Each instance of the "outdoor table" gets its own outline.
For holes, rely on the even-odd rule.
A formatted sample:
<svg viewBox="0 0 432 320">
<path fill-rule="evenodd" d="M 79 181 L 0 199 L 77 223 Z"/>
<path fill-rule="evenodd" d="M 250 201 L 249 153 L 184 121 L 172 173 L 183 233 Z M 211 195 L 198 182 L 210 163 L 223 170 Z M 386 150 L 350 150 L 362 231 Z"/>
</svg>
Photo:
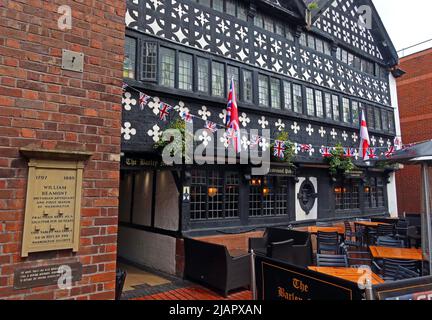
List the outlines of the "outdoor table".
<svg viewBox="0 0 432 320">
<path fill-rule="evenodd" d="M 346 280 L 356 283 L 358 283 L 359 278 L 365 273 L 363 272 L 359 272 L 359 268 L 334 267 L 325 267 L 309 266 L 308 269 L 314 271 Z M 373 285 L 384 283 L 384 280 L 377 275 L 371 271 L 371 281 Z"/>
<path fill-rule="evenodd" d="M 421 249 L 411 248 L 398 248 L 390 247 L 374 246 L 370 246 L 369 248 L 371 252 L 373 258 L 378 259 L 383 259 L 385 258 L 390 259 L 413 260 L 423 260 L 422 251 Z"/>
<path fill-rule="evenodd" d="M 319 226 L 309 226 L 308 228 L 308 232 L 312 234 L 316 234 L 319 232 L 337 232 L 339 233 L 337 234 L 344 235 L 345 230 L 343 226 L 333 226 L 329 227 Z"/>
</svg>

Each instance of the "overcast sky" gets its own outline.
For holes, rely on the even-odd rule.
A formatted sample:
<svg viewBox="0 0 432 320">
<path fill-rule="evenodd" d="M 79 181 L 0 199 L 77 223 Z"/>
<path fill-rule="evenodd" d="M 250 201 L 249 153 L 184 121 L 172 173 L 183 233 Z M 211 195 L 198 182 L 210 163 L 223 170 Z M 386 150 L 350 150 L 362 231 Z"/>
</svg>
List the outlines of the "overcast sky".
<svg viewBox="0 0 432 320">
<path fill-rule="evenodd" d="M 373 0 L 373 1 L 386 28 L 397 50 L 400 50 L 407 47 L 432 38 L 432 0 Z M 432 47 L 432 42 L 429 42 L 426 47 Z M 421 49 L 420 47 L 415 50 L 426 49 L 424 45 Z"/>
</svg>

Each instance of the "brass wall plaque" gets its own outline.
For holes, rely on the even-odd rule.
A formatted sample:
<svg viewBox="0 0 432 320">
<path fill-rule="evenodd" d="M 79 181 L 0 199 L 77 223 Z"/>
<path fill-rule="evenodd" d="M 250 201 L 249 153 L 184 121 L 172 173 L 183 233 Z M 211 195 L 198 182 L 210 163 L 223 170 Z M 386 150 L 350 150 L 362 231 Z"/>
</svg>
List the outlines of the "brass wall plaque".
<svg viewBox="0 0 432 320">
<path fill-rule="evenodd" d="M 20 289 L 29 288 L 52 285 L 57 284 L 59 279 L 62 275 L 66 276 L 70 276 L 72 282 L 81 280 L 82 276 L 82 264 L 78 262 L 72 262 L 74 263 L 57 264 L 53 265 L 41 266 L 26 268 L 16 269 L 14 272 L 14 289 Z M 70 269 L 70 275 L 66 275 L 67 269 Z"/>
<path fill-rule="evenodd" d="M 27 257 L 29 252 L 35 252 L 64 249 L 71 249 L 78 252 L 79 240 L 80 213 L 82 181 L 83 162 L 79 161 L 62 161 L 31 159 L 29 162 L 29 169 L 26 202 L 24 228 L 22 250 L 22 256 Z"/>
</svg>

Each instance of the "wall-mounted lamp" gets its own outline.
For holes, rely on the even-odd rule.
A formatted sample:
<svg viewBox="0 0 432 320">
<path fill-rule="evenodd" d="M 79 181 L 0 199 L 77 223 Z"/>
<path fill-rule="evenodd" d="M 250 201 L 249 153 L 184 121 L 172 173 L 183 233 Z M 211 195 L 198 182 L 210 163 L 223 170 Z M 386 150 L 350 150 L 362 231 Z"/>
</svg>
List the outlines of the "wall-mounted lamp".
<svg viewBox="0 0 432 320">
<path fill-rule="evenodd" d="M 252 178 L 250 181 L 250 185 L 253 186 L 260 186 L 261 184 L 261 179 L 257 178 Z"/>
<path fill-rule="evenodd" d="M 213 197 L 217 194 L 218 190 L 216 187 L 209 187 L 208 190 L 208 195 L 209 197 Z"/>
<path fill-rule="evenodd" d="M 264 187 L 262 191 L 263 192 L 263 196 L 267 196 L 270 192 L 270 189 L 266 187 Z"/>
</svg>

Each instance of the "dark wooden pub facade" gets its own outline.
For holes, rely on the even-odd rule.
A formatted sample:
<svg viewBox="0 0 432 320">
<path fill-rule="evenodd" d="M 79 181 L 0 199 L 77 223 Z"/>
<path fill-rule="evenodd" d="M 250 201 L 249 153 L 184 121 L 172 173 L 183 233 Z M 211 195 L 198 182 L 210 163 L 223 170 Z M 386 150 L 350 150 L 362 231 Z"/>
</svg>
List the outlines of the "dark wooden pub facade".
<svg viewBox="0 0 432 320">
<path fill-rule="evenodd" d="M 372 144 L 380 155 L 393 145 L 395 137 L 400 135 L 395 79 L 398 74 L 396 52 L 371 1 L 363 0 L 306 1 L 290 0 L 128 0 L 126 16 L 126 55 L 124 73 L 126 87 L 123 96 L 123 112 L 119 232 L 119 255 L 126 259 L 170 273 L 178 272 L 179 239 L 186 235 L 195 236 L 246 232 L 272 225 L 306 224 L 318 221 L 397 213 L 394 178 L 394 173 L 365 165 L 358 156 L 360 112 L 365 109 Z M 269 174 L 257 177 L 250 176 L 250 165 L 179 165 L 172 167 L 162 166 L 154 146 L 163 131 L 185 111 L 200 118 L 194 118 L 194 129 L 202 129 L 206 120 L 223 125 L 230 78 L 235 80 L 241 129 L 270 129 L 272 140 L 285 130 L 295 147 L 295 170 L 287 170 L 280 164 L 272 164 Z M 338 143 L 353 148 L 354 160 L 359 169 L 358 175 L 332 177 L 321 153 L 321 146 L 334 146 Z M 158 110 L 163 102 L 173 106 L 166 121 L 160 120 Z M 371 9 L 371 17 L 359 18 L 363 4 Z M 151 97 L 142 108 L 139 91 Z M 245 148 L 252 138 L 247 136 L 243 140 Z M 369 18 L 372 23 L 371 29 L 364 25 Z"/>
</svg>

